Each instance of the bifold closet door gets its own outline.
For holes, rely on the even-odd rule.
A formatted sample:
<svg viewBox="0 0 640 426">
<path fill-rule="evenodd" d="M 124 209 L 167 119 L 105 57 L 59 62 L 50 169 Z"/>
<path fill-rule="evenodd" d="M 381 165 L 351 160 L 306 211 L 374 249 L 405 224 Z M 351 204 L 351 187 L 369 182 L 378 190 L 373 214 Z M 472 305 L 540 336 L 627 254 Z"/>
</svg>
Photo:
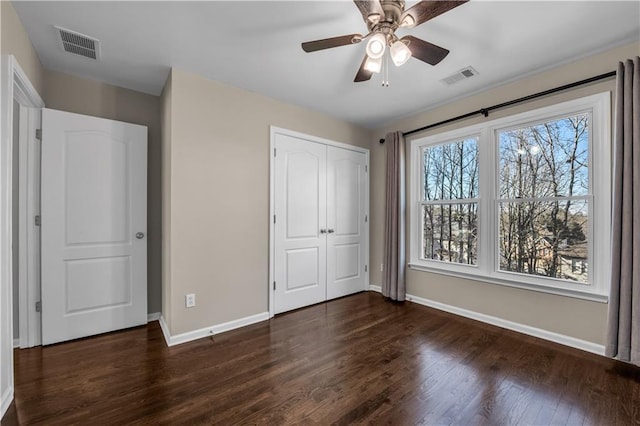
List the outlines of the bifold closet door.
<svg viewBox="0 0 640 426">
<path fill-rule="evenodd" d="M 367 262 L 365 258 L 367 240 L 366 235 L 366 162 L 366 157 L 365 153 L 328 146 L 327 152 L 327 300 L 366 290 L 365 279 L 366 275 L 365 266 Z"/>
<path fill-rule="evenodd" d="M 274 269 L 275 289 L 274 307 L 275 313 L 279 313 L 320 302 L 326 301 L 326 234 L 322 232 L 326 227 L 326 171 L 327 149 L 324 145 L 285 135 L 278 134 L 275 143 L 276 152 L 275 163 L 275 223 L 274 227 L 275 247 Z"/>
</svg>

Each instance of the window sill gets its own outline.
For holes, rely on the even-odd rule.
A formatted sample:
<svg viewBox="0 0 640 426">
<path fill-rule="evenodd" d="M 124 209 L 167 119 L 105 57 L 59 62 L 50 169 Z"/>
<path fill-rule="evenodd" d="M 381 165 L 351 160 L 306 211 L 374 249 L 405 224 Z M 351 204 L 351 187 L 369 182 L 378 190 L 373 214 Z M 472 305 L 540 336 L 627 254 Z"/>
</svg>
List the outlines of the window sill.
<svg viewBox="0 0 640 426">
<path fill-rule="evenodd" d="M 569 289 L 535 284 L 509 280 L 475 274 L 461 272 L 448 270 L 416 264 L 409 263 L 408 267 L 413 270 L 428 272 L 438 274 L 488 283 L 534 291 L 596 302 L 603 303 L 608 303 L 608 295 L 600 292 Z"/>
</svg>

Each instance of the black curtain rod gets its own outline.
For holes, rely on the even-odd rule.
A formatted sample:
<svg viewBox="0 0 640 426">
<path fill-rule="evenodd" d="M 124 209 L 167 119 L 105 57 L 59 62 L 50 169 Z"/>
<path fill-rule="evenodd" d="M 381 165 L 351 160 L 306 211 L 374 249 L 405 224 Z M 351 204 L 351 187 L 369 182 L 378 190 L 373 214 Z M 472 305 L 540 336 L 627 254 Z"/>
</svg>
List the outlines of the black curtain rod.
<svg viewBox="0 0 640 426">
<path fill-rule="evenodd" d="M 406 136 L 427 130 L 439 126 L 481 114 L 488 117 L 490 111 L 496 110 L 502 108 L 544 96 L 601 80 L 613 77 L 616 75 L 616 70 L 603 74 L 551 89 L 495 105 L 464 114 L 448 119 L 412 130 L 402 133 Z M 380 143 L 384 143 L 385 139 L 380 139 Z"/>
</svg>

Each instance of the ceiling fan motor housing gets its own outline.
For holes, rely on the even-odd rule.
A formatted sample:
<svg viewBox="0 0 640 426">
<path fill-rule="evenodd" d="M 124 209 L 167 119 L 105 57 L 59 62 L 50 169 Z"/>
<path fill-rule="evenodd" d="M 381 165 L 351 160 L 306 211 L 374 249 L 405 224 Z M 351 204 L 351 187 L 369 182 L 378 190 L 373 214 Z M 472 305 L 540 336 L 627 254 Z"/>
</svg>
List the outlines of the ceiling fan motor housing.
<svg viewBox="0 0 640 426">
<path fill-rule="evenodd" d="M 378 22 L 369 22 L 369 30 L 372 31 L 377 26 L 384 22 L 391 25 L 392 31 L 396 29 L 399 25 L 399 20 L 404 10 L 405 4 L 405 0 L 381 0 L 380 4 L 384 12 L 385 17 L 384 21 Z"/>
</svg>

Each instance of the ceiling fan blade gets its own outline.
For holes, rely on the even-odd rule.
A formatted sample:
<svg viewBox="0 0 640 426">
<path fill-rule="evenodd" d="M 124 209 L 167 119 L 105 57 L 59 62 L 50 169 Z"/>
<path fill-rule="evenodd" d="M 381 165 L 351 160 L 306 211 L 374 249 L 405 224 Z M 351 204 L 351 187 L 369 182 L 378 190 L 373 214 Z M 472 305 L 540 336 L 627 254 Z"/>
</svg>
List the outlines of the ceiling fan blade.
<svg viewBox="0 0 640 426">
<path fill-rule="evenodd" d="M 384 11 L 379 0 L 354 0 L 354 2 L 360 11 L 362 15 L 365 22 L 375 24 L 384 19 L 385 15 Z"/>
<path fill-rule="evenodd" d="M 406 43 L 411 52 L 413 57 L 431 65 L 436 65 L 448 55 L 449 50 L 412 36 L 405 36 L 400 40 Z"/>
<path fill-rule="evenodd" d="M 352 35 L 347 35 L 324 39 L 306 42 L 302 42 L 302 49 L 306 52 L 312 52 L 325 49 L 348 45 L 360 42 L 362 39 L 362 35 L 358 34 L 350 34 Z"/>
<path fill-rule="evenodd" d="M 370 80 L 373 74 L 374 73 L 366 69 L 365 68 L 365 64 L 367 60 L 366 54 L 359 69 L 355 77 L 354 82 L 359 82 L 366 81 Z"/>
<path fill-rule="evenodd" d="M 470 0 L 457 0 L 453 1 L 443 0 L 422 0 L 404 12 L 401 16 L 399 20 L 401 27 L 411 28 L 417 26 L 442 14 L 469 1 Z"/>
</svg>

